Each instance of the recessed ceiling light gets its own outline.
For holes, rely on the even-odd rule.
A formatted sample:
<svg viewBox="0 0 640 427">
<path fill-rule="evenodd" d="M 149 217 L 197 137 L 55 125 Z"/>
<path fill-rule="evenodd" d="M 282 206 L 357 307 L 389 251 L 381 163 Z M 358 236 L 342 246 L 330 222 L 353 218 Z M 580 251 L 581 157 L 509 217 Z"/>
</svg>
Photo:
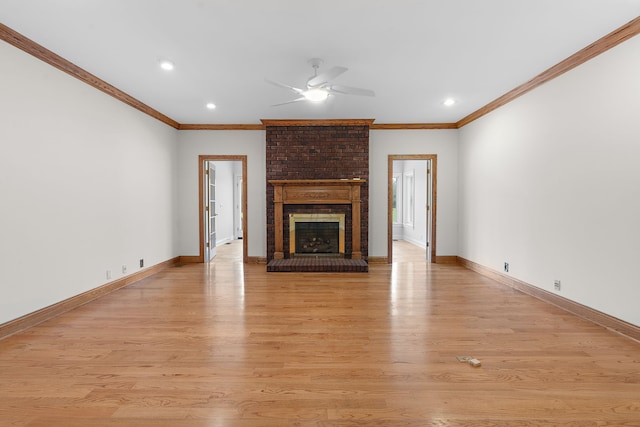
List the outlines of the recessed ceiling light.
<svg viewBox="0 0 640 427">
<path fill-rule="evenodd" d="M 206 108 L 211 109 L 215 109 L 216 107 L 216 105 L 214 103 L 210 102 L 206 104 Z"/>
<path fill-rule="evenodd" d="M 443 104 L 446 106 L 452 106 L 457 102 L 452 98 L 448 98 L 444 100 Z"/>
<path fill-rule="evenodd" d="M 165 60 L 164 60 L 160 62 L 160 67 L 165 70 L 169 71 L 174 69 L 174 65 L 173 62 Z"/>
</svg>

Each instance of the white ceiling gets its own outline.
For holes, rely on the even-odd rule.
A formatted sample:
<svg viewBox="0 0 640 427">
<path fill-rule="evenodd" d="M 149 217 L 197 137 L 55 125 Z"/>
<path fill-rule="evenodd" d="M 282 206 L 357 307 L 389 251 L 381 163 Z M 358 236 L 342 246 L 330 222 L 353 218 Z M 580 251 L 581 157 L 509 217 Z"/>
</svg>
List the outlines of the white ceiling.
<svg viewBox="0 0 640 427">
<path fill-rule="evenodd" d="M 0 22 L 29 38 L 182 124 L 257 124 L 262 119 L 374 118 L 377 123 L 434 123 L 455 122 L 640 15 L 640 0 L 201 0 L 0 0 Z M 324 104 L 297 103 L 276 107 L 270 105 L 294 99 L 295 94 L 264 82 L 266 78 L 302 88 L 314 71 L 307 61 L 316 57 L 325 60 L 319 71 L 338 65 L 350 68 L 334 83 L 375 90 L 376 98 L 337 95 Z M 158 61 L 167 58 L 177 65 L 172 73 L 159 69 Z M 459 101 L 452 107 L 444 107 L 442 103 L 447 96 Z M 209 111 L 203 106 L 211 100 L 218 108 Z"/>
</svg>

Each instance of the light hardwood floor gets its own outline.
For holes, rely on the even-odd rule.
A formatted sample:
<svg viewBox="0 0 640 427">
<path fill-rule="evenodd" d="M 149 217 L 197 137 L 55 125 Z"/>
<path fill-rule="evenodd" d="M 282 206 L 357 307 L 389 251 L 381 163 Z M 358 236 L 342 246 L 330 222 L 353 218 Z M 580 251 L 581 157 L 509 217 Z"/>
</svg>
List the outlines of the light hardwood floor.
<svg viewBox="0 0 640 427">
<path fill-rule="evenodd" d="M 217 263 L 226 262 L 224 263 L 231 262 L 237 263 L 238 262 L 242 263 L 243 259 L 243 255 L 242 251 L 243 249 L 242 240 L 234 240 L 230 242 L 216 247 L 216 255 L 213 261 Z"/>
<path fill-rule="evenodd" d="M 392 243 L 393 246 L 392 251 L 392 258 L 394 262 L 406 262 L 427 263 L 427 254 L 425 249 L 404 240 L 394 240 Z"/>
<path fill-rule="evenodd" d="M 224 259 L 229 245 L 212 263 L 172 268 L 0 342 L 0 426 L 150 426 L 158 427 L 260 426 L 480 426 L 640 426 L 640 344 L 455 265 L 436 265 L 423 262 L 398 262 L 391 265 L 370 265 L 370 273 L 322 274 L 265 273 L 265 265 L 248 265 Z M 473 355 L 483 363 L 478 369 L 457 361 L 456 355 Z"/>
</svg>

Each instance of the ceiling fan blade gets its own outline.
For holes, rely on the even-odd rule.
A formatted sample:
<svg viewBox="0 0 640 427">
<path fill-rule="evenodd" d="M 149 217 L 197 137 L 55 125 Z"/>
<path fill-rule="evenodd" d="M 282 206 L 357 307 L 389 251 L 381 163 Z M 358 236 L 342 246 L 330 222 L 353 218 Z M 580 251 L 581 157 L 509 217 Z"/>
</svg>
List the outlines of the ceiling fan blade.
<svg viewBox="0 0 640 427">
<path fill-rule="evenodd" d="M 330 69 L 325 72 L 311 78 L 306 84 L 310 87 L 318 87 L 326 84 L 338 76 L 342 74 L 349 69 L 345 67 L 337 66 Z"/>
<path fill-rule="evenodd" d="M 302 97 L 289 101 L 277 104 L 270 105 L 274 107 L 276 106 L 280 106 L 297 102 L 301 101 L 305 101 L 306 99 L 305 97 Z"/>
<path fill-rule="evenodd" d="M 305 91 L 302 89 L 296 88 L 285 84 L 274 81 L 267 79 L 265 79 L 265 81 L 278 87 L 284 88 L 289 90 L 297 94 L 301 94 Z"/>
<path fill-rule="evenodd" d="M 375 96 L 375 92 L 372 90 L 340 85 L 332 85 L 328 88 L 330 92 L 350 95 L 369 96 Z"/>
</svg>

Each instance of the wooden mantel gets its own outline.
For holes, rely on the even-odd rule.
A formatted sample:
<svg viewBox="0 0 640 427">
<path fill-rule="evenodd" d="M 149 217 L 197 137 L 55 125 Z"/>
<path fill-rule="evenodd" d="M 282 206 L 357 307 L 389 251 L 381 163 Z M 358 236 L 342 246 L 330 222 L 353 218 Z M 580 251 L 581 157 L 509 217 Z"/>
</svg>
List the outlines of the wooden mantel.
<svg viewBox="0 0 640 427">
<path fill-rule="evenodd" d="M 350 204 L 352 214 L 352 259 L 362 259 L 360 228 L 361 222 L 360 211 L 360 186 L 366 181 L 357 179 L 323 179 L 321 180 L 269 180 L 268 182 L 274 186 L 274 238 L 275 246 L 274 259 L 284 259 L 283 236 L 283 205 L 288 204 Z"/>
</svg>

